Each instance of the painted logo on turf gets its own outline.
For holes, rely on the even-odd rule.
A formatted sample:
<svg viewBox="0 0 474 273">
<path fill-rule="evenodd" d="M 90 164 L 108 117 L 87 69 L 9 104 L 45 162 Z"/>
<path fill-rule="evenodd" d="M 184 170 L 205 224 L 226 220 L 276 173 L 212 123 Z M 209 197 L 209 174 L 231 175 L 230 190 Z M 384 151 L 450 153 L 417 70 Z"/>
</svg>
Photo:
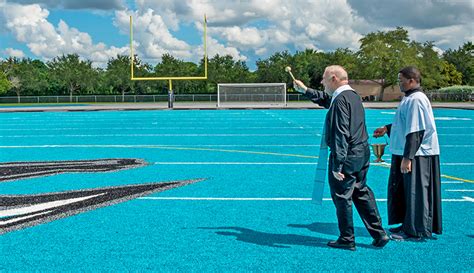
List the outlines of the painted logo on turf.
<svg viewBox="0 0 474 273">
<path fill-rule="evenodd" d="M 0 234 L 33 226 L 63 218 L 99 208 L 116 204 L 154 193 L 160 192 L 198 182 L 204 179 L 194 179 L 156 183 L 140 184 L 81 190 L 30 195 L 0 195 Z M 55 165 L 59 161 L 49 162 L 34 162 L 8 163 L 0 165 L 0 182 L 11 181 L 13 176 L 21 179 L 66 172 L 90 171 L 99 172 L 118 170 L 145 165 L 145 162 L 135 159 L 104 159 L 106 160 L 78 161 L 68 161 Z M 6 170 L 4 166 L 18 167 L 23 166 L 29 167 Z M 34 165 L 38 168 L 30 168 Z"/>
<path fill-rule="evenodd" d="M 0 164 L 0 183 L 14 180 L 32 178 L 53 175 L 63 173 L 92 172 L 109 172 L 145 166 L 147 164 L 143 160 L 131 158 L 133 159 L 107 159 L 85 160 L 63 161 L 30 162 L 9 162 Z"/>
</svg>

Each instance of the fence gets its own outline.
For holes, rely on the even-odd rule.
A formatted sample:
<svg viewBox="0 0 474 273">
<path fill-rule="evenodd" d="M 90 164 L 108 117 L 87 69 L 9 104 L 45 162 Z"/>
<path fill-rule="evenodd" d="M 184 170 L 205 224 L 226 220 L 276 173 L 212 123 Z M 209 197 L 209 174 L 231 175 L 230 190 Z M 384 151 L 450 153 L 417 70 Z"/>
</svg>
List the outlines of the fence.
<svg viewBox="0 0 474 273">
<path fill-rule="evenodd" d="M 168 95 L 124 95 L 126 96 L 118 95 L 87 95 L 85 96 L 72 96 L 72 100 L 70 96 L 31 96 L 9 97 L 0 97 L 0 103 L 117 103 L 124 102 L 128 103 L 153 102 L 168 102 Z M 179 94 L 175 95 L 175 102 L 217 102 L 217 94 Z M 301 94 L 287 94 L 287 100 L 296 101 L 305 100 Z"/>
<path fill-rule="evenodd" d="M 427 96 L 430 100 L 431 101 L 454 101 L 459 102 L 474 101 L 474 92 L 470 91 L 448 92 L 440 92 L 436 90 L 434 91 L 425 91 Z"/>
</svg>

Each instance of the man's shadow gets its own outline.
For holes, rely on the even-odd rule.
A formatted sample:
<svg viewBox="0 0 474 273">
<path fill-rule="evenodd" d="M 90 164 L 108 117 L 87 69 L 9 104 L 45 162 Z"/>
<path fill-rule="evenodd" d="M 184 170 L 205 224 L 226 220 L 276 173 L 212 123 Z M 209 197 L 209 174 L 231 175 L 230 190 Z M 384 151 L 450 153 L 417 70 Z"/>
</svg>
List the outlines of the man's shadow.
<svg viewBox="0 0 474 273">
<path fill-rule="evenodd" d="M 264 246 L 274 247 L 279 248 L 290 248 L 291 245 L 298 245 L 314 247 L 327 247 L 327 239 L 317 237 L 292 234 L 280 234 L 261 232 L 254 230 L 246 228 L 238 227 L 201 227 L 198 229 L 217 230 L 221 230 L 214 232 L 219 235 L 230 236 L 235 236 L 236 240 L 248 243 Z"/>
<path fill-rule="evenodd" d="M 299 228 L 304 228 L 309 230 L 310 231 L 329 235 L 333 235 L 337 236 L 339 235 L 339 231 L 337 223 L 326 223 L 314 222 L 316 223 L 306 224 L 291 224 L 287 225 L 290 227 Z M 359 227 L 354 227 L 354 233 L 356 237 L 371 237 L 367 230 L 365 228 Z"/>
<path fill-rule="evenodd" d="M 242 227 L 201 227 L 198 229 L 215 230 L 220 230 L 215 232 L 216 234 L 226 236 L 235 236 L 236 240 L 239 241 L 259 245 L 280 248 L 290 248 L 291 245 L 296 245 L 314 247 L 330 248 L 327 245 L 328 239 L 312 236 L 308 236 L 293 234 L 279 234 L 262 232 Z M 357 246 L 372 248 L 372 246 L 364 244 L 357 244 Z M 337 227 L 335 235 L 328 231 L 325 233 L 338 236 Z M 330 227 L 329 223 L 326 227 Z M 300 227 L 298 224 L 296 227 Z"/>
</svg>

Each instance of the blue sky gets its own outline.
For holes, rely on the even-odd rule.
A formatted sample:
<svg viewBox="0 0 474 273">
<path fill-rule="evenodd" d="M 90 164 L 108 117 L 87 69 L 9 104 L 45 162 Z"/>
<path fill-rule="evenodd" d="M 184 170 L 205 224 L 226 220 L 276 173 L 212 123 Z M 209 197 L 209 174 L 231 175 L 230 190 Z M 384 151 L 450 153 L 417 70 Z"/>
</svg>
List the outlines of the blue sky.
<svg viewBox="0 0 474 273">
<path fill-rule="evenodd" d="M 360 39 L 367 33 L 380 30 L 385 31 L 401 25 L 409 31 L 410 38 L 420 42 L 433 41 L 440 52 L 449 48 L 457 48 L 466 42 L 473 41 L 474 0 L 445 1 L 425 0 L 374 1 L 370 0 L 296 0 L 292 1 L 274 0 L 162 0 L 158 1 L 140 0 L 104 0 L 100 1 L 88 0 L 14 0 L 0 0 L 0 58 L 15 57 L 29 57 L 46 61 L 63 54 L 76 53 L 82 57 L 93 61 L 95 66 L 104 66 L 108 59 L 120 54 L 129 55 L 128 16 L 134 15 L 134 48 L 140 58 L 150 63 L 159 62 L 162 54 L 167 53 L 184 60 L 197 62 L 203 55 L 202 40 L 202 19 L 205 12 L 208 17 L 208 52 L 210 56 L 229 54 L 235 59 L 245 61 L 249 67 L 254 68 L 256 59 L 267 57 L 278 51 L 287 50 L 292 52 L 309 48 L 324 51 L 330 51 L 340 48 L 358 49 Z"/>
</svg>

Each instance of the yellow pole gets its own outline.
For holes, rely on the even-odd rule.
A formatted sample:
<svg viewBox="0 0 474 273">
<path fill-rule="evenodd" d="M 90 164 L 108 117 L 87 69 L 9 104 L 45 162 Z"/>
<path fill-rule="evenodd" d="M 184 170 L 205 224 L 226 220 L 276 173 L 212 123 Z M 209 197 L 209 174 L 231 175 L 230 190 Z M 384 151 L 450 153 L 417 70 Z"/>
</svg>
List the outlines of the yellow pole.
<svg viewBox="0 0 474 273">
<path fill-rule="evenodd" d="M 173 108 L 174 98 L 174 93 L 172 89 L 172 81 L 173 80 L 169 79 L 169 83 L 168 98 L 168 108 L 172 109 Z"/>
<path fill-rule="evenodd" d="M 130 18 L 130 51 L 131 52 L 130 59 L 131 65 L 130 72 L 131 70 L 131 75 L 130 76 L 132 81 L 134 78 L 134 73 L 133 69 L 134 63 L 133 46 L 133 33 L 132 20 L 133 20 L 131 15 Z"/>
<path fill-rule="evenodd" d="M 204 55 L 205 69 L 205 73 L 204 78 L 207 79 L 207 62 L 208 64 L 207 57 L 207 18 L 205 13 L 204 18 Z"/>
</svg>

